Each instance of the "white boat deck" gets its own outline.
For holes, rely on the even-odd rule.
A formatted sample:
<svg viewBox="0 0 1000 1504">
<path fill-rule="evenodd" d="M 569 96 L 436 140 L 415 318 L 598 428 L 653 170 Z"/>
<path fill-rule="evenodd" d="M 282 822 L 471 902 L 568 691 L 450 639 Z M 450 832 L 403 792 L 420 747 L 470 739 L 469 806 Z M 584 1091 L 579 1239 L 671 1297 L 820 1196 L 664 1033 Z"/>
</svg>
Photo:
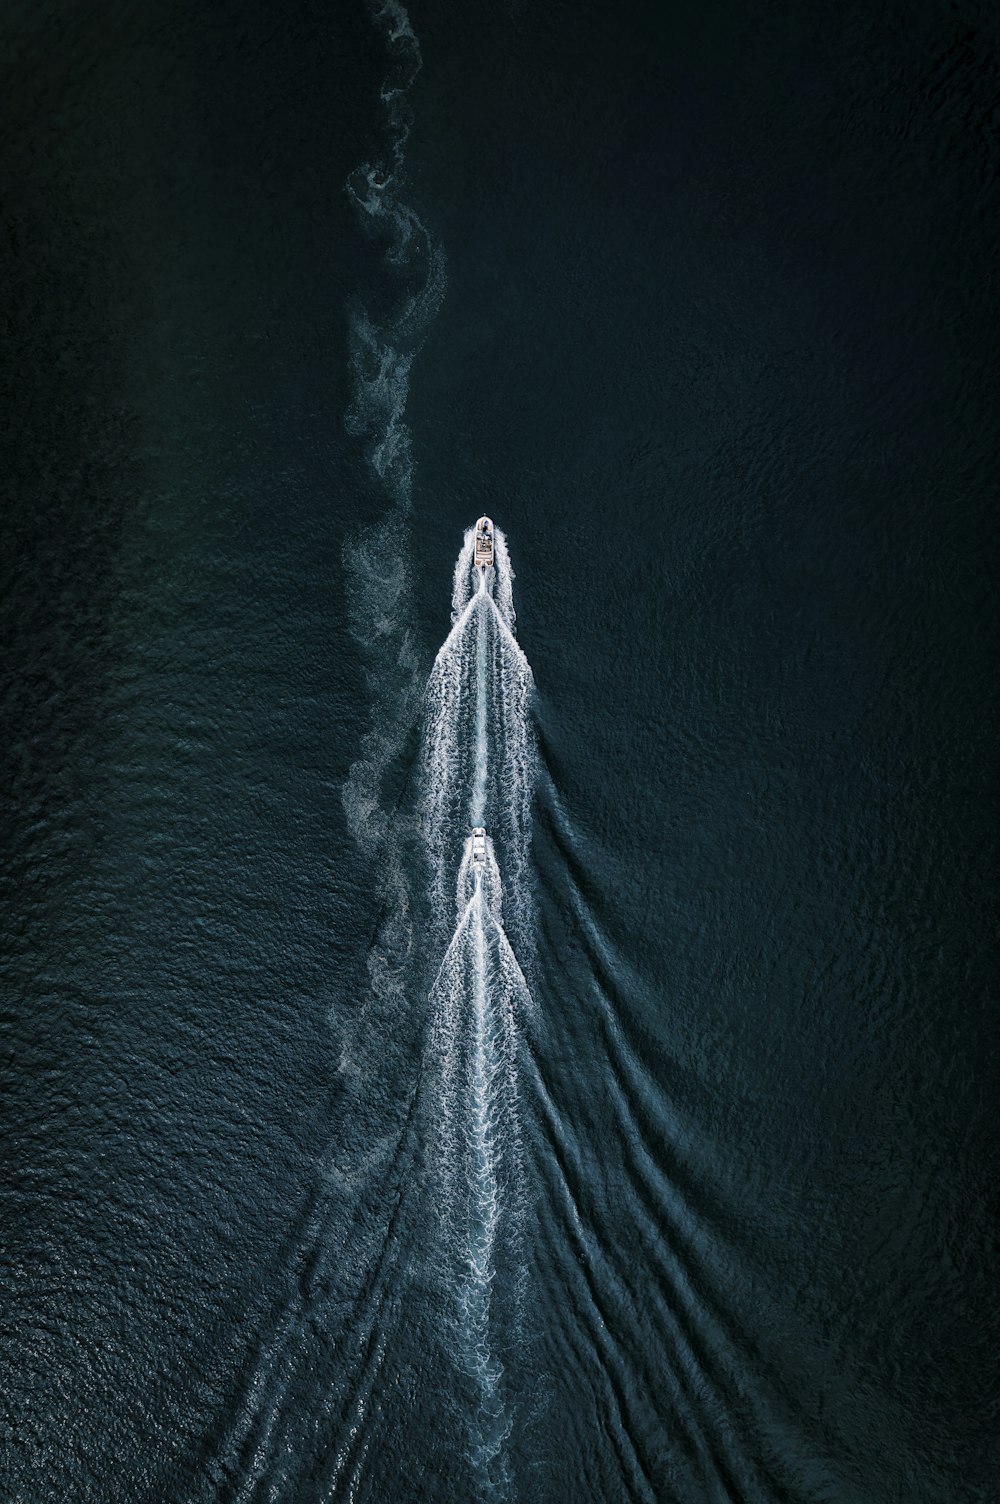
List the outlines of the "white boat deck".
<svg viewBox="0 0 1000 1504">
<path fill-rule="evenodd" d="M 478 568 L 487 568 L 492 567 L 494 560 L 494 539 L 492 522 L 489 518 L 484 516 L 477 521 L 474 557 L 474 566 Z"/>
</svg>

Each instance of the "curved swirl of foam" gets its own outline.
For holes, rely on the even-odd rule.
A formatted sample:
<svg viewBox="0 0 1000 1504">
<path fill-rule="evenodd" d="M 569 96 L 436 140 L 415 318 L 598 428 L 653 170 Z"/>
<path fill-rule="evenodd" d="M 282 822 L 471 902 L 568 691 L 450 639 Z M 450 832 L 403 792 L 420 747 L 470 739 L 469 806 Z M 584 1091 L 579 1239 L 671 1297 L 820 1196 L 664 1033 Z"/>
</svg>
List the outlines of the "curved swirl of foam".
<svg viewBox="0 0 1000 1504">
<path fill-rule="evenodd" d="M 341 793 L 348 826 L 359 848 L 378 859 L 376 883 L 383 910 L 382 939 L 369 958 L 372 995 L 400 1002 L 412 947 L 409 883 L 400 856 L 401 842 L 391 838 L 396 817 L 385 788 L 387 775 L 400 758 L 421 705 L 421 671 L 413 644 L 409 525 L 413 479 L 412 443 L 405 415 L 413 360 L 444 293 L 444 255 L 417 214 L 400 196 L 410 119 L 407 94 L 421 68 L 420 50 L 406 11 L 397 0 L 377 0 L 370 10 L 388 51 L 389 68 L 380 92 L 383 115 L 383 141 L 378 157 L 359 167 L 345 184 L 365 233 L 382 247 L 382 265 L 397 290 L 393 306 L 377 316 L 359 302 L 349 310 L 349 349 L 353 396 L 344 419 L 348 431 L 363 440 L 365 459 L 389 506 L 381 519 L 355 533 L 345 545 L 344 558 L 352 632 L 363 655 L 371 712 L 370 724 Z"/>
<path fill-rule="evenodd" d="M 345 419 L 349 431 L 366 439 L 367 460 L 399 509 L 410 510 L 413 470 L 410 434 L 404 418 L 412 361 L 443 298 L 446 278 L 443 252 L 413 208 L 402 200 L 400 189 L 411 119 L 407 95 L 422 66 L 420 48 L 404 7 L 395 0 L 380 0 L 371 6 L 373 19 L 385 39 L 391 66 L 379 93 L 384 111 L 384 135 L 381 155 L 353 171 L 345 185 L 366 236 L 381 243 L 383 267 L 400 289 L 391 312 L 376 318 L 358 301 L 349 312 L 349 342 L 353 392 Z M 405 561 L 407 551 L 401 538 L 391 557 Z"/>
</svg>

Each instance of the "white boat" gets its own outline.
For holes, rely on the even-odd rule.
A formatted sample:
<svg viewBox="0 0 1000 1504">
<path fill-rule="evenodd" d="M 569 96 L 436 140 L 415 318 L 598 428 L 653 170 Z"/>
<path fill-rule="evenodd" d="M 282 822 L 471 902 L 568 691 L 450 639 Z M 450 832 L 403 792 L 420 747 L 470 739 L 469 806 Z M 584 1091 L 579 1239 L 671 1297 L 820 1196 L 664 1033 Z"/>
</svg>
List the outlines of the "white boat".
<svg viewBox="0 0 1000 1504">
<path fill-rule="evenodd" d="M 491 519 L 485 515 L 478 519 L 476 526 L 476 532 L 474 558 L 475 567 L 485 569 L 491 567 L 494 561 L 494 529 Z"/>
<path fill-rule="evenodd" d="M 472 831 L 472 860 L 477 865 L 481 865 L 485 859 L 486 849 L 486 828 L 476 827 Z"/>
</svg>

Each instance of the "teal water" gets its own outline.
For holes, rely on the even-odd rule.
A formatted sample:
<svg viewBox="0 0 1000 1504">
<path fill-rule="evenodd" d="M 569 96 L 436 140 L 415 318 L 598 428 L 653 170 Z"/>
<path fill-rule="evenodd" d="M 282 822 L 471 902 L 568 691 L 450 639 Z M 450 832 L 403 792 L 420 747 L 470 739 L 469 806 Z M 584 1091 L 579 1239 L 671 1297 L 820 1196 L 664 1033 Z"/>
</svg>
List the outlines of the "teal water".
<svg viewBox="0 0 1000 1504">
<path fill-rule="evenodd" d="M 8 7 L 3 19 L 5 491 L 0 1239 L 0 1497 L 27 1504 L 483 1500 L 986 1504 L 996 1495 L 996 1061 L 991 910 L 996 877 L 994 495 L 997 25 L 987 7 L 784 7 L 754 18 L 726 6 L 499 8 L 190 7 Z M 496 569 L 479 593 L 466 531 L 485 510 L 504 534 Z M 481 869 L 467 846 L 475 823 L 490 835 Z"/>
</svg>

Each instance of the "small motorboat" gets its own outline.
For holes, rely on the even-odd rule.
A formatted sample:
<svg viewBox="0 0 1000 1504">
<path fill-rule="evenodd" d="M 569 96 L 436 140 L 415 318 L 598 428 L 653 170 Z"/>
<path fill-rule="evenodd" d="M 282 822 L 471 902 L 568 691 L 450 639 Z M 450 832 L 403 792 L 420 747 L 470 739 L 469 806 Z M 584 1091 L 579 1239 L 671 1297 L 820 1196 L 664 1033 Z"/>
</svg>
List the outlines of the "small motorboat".
<svg viewBox="0 0 1000 1504">
<path fill-rule="evenodd" d="M 472 831 L 472 859 L 475 865 L 482 865 L 485 859 L 486 851 L 486 828 L 476 827 Z"/>
<path fill-rule="evenodd" d="M 476 568 L 486 569 L 493 566 L 494 560 L 494 530 L 491 518 L 484 516 L 477 520 L 474 555 L 474 564 Z"/>
</svg>

